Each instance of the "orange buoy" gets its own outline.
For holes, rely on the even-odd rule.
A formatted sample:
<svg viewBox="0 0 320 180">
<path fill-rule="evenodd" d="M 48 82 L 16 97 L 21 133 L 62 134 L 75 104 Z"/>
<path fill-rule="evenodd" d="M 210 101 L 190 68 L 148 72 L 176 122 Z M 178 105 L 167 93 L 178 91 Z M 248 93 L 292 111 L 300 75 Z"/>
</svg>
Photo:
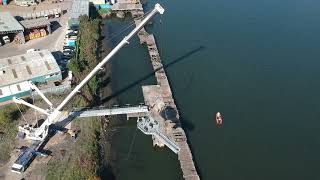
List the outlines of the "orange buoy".
<svg viewBox="0 0 320 180">
<path fill-rule="evenodd" d="M 216 115 L 216 124 L 217 126 L 221 126 L 223 122 L 223 120 L 220 112 L 217 112 Z"/>
</svg>

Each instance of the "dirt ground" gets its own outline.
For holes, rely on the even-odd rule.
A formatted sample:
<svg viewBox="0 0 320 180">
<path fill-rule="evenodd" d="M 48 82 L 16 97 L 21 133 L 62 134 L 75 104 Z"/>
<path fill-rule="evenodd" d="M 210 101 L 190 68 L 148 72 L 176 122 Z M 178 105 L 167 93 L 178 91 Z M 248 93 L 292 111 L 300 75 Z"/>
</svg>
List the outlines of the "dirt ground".
<svg viewBox="0 0 320 180">
<path fill-rule="evenodd" d="M 45 146 L 43 150 L 48 152 L 49 156 L 45 157 L 37 156 L 28 168 L 23 174 L 17 174 L 10 171 L 11 166 L 18 156 L 20 152 L 19 147 L 26 146 L 30 145 L 30 142 L 22 140 L 16 140 L 15 145 L 16 149 L 12 152 L 10 160 L 6 164 L 0 168 L 0 180 L 2 179 L 15 180 L 19 180 L 23 178 L 33 180 L 40 180 L 45 179 L 46 171 L 46 167 L 49 161 L 54 158 L 61 158 L 61 152 L 71 150 L 74 143 L 69 135 L 65 134 L 66 133 L 59 132 L 51 138 Z M 38 120 L 45 117 L 42 115 L 30 108 L 19 118 L 19 124 L 31 123 L 35 124 L 37 119 Z M 56 105 L 60 103 L 63 99 L 63 97 L 56 97 L 58 96 L 52 97 L 48 96 L 49 99 L 53 101 L 51 102 Z M 40 100 L 35 100 L 35 105 L 44 108 L 48 107 L 44 101 Z M 71 126 L 73 125 L 68 125 Z"/>
<path fill-rule="evenodd" d="M 46 157 L 37 156 L 28 168 L 23 174 L 18 174 L 10 172 L 10 168 L 13 163 L 16 159 L 19 154 L 19 150 L 14 150 L 12 153 L 10 161 L 4 166 L 0 168 L 0 180 L 2 179 L 11 180 L 19 180 L 23 178 L 27 180 L 41 180 L 45 179 L 47 170 L 47 164 L 48 164 L 50 160 L 56 159 L 67 158 L 68 153 L 63 153 L 63 152 L 72 150 L 74 147 L 74 143 L 71 139 L 69 135 L 63 133 L 59 133 L 57 134 L 51 138 L 44 148 L 44 151 L 46 151 L 50 152 L 50 155 Z"/>
</svg>

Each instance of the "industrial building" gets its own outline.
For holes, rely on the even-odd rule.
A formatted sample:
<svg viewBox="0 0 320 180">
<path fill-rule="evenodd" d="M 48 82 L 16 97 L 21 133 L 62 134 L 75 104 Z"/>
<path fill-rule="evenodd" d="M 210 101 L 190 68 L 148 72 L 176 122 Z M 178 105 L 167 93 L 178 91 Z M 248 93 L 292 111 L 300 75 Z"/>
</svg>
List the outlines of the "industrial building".
<svg viewBox="0 0 320 180">
<path fill-rule="evenodd" d="M 81 15 L 85 15 L 89 16 L 89 1 L 87 0 L 74 0 L 72 4 L 72 6 L 70 12 L 70 18 L 68 22 L 68 24 L 69 28 L 73 29 L 77 29 L 79 27 L 79 23 L 78 19 Z"/>
<path fill-rule="evenodd" d="M 10 40 L 13 41 L 11 40 L 17 41 L 21 43 L 25 43 L 24 34 L 24 29 L 22 25 L 8 12 L 0 12 L 0 37 L 5 36 L 9 36 Z"/>
<path fill-rule="evenodd" d="M 70 13 L 70 18 L 73 19 L 78 19 L 80 15 L 85 15 L 89 16 L 89 1 L 87 0 L 74 0 L 72 4 L 71 10 Z"/>
<path fill-rule="evenodd" d="M 34 0 L 15 0 L 15 4 L 19 6 L 28 6 L 31 5 L 29 6 L 36 5 L 36 1 Z"/>
<path fill-rule="evenodd" d="M 51 24 L 49 20 L 43 17 L 41 18 L 33 19 L 29 19 L 20 21 L 21 25 L 25 28 L 25 40 L 30 40 L 46 36 L 47 34 L 51 34 Z"/>
<path fill-rule="evenodd" d="M 43 17 L 43 18 L 32 19 L 24 20 L 20 21 L 21 25 L 24 27 L 26 31 L 29 31 L 35 29 L 39 29 L 43 28 L 47 30 L 46 31 L 50 34 L 51 32 L 51 28 L 50 26 L 51 24 L 49 20 Z"/>
<path fill-rule="evenodd" d="M 26 53 L 26 54 L 14 56 L 2 59 L 0 59 L 0 105 L 11 103 L 12 97 L 24 97 L 29 96 L 31 92 L 28 82 L 30 81 L 36 84 L 45 84 L 49 82 L 58 82 L 62 80 L 62 76 L 61 71 L 53 55 L 47 50 L 43 50 L 39 51 L 35 51 Z"/>
</svg>

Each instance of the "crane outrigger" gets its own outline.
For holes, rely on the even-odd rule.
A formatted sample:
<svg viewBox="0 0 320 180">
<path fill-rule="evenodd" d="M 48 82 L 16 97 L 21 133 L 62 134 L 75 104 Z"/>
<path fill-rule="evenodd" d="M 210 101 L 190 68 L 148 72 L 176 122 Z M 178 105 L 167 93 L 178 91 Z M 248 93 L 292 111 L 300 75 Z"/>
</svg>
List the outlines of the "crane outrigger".
<svg viewBox="0 0 320 180">
<path fill-rule="evenodd" d="M 19 126 L 19 132 L 24 134 L 25 138 L 33 141 L 31 146 L 26 148 L 19 156 L 11 168 L 11 171 L 18 173 L 22 173 L 25 169 L 31 162 L 37 154 L 41 154 L 38 151 L 40 147 L 44 146 L 45 142 L 49 140 L 50 125 L 55 124 L 66 124 L 64 122 L 68 122 L 68 119 L 70 119 L 70 113 L 66 111 L 62 111 L 66 105 L 80 90 L 83 86 L 87 84 L 92 77 L 97 74 L 108 61 L 124 46 L 129 43 L 130 39 L 140 31 L 146 23 L 152 19 L 157 13 L 162 14 L 164 13 L 164 8 L 160 4 L 156 4 L 153 10 L 143 19 L 139 25 L 138 25 L 126 36 L 123 39 L 92 71 L 77 85 L 56 108 L 47 97 L 34 85 L 30 82 L 30 88 L 36 91 L 41 97 L 49 105 L 48 109 L 44 109 L 36 106 L 16 97 L 13 97 L 13 101 L 18 104 L 22 104 L 34 109 L 39 112 L 47 116 L 44 122 L 38 127 L 33 127 L 29 125 Z"/>
</svg>

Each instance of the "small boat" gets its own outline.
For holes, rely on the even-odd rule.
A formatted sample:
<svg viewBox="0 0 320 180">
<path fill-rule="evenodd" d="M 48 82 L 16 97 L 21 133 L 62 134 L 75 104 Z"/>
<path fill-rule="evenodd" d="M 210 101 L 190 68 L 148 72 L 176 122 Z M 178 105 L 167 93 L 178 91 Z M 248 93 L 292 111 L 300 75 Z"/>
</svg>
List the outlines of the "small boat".
<svg viewBox="0 0 320 180">
<path fill-rule="evenodd" d="M 216 122 L 217 126 L 221 126 L 223 122 L 222 116 L 221 116 L 220 112 L 217 112 L 216 115 Z"/>
</svg>

